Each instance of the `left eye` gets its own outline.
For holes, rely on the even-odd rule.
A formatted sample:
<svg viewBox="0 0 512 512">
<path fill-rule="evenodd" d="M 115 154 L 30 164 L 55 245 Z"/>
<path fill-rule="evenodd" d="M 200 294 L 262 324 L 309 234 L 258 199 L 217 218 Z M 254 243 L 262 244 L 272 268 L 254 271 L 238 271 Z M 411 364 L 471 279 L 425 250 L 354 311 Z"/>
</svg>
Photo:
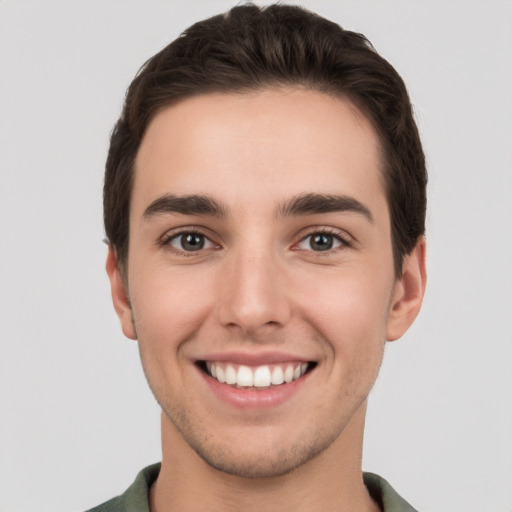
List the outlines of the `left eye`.
<svg viewBox="0 0 512 512">
<path fill-rule="evenodd" d="M 326 233 L 313 233 L 313 234 L 306 236 L 298 245 L 299 248 L 305 250 L 310 250 L 318 252 L 331 250 L 343 245 L 345 244 L 340 238 L 334 235 Z"/>
<path fill-rule="evenodd" d="M 194 232 L 189 232 L 176 235 L 169 239 L 168 244 L 172 247 L 178 250 L 188 252 L 193 252 L 214 247 L 214 244 L 204 235 L 200 233 Z"/>
</svg>

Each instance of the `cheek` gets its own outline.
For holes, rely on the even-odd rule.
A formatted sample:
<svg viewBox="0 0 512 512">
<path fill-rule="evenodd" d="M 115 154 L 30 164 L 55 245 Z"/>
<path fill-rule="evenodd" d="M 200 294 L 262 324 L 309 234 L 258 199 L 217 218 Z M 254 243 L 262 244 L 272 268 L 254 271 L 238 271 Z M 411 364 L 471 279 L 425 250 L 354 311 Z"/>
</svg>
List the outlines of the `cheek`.
<svg viewBox="0 0 512 512">
<path fill-rule="evenodd" d="M 161 405 L 173 403 L 172 396 L 184 394 L 183 362 L 186 358 L 185 351 L 181 349 L 195 334 L 204 317 L 204 308 L 201 301 L 201 294 L 186 280 L 177 280 L 165 275 L 167 272 L 157 272 L 133 280 L 131 288 L 132 292 L 132 308 L 142 365 L 147 380 L 155 396 Z"/>
<path fill-rule="evenodd" d="M 133 315 L 139 339 L 150 340 L 153 350 L 168 350 L 171 346 L 175 350 L 180 341 L 193 334 L 204 317 L 208 308 L 205 290 L 200 276 L 187 276 L 187 272 L 172 272 L 161 271 L 144 274 L 134 279 L 130 287 Z"/>
<path fill-rule="evenodd" d="M 305 282 L 308 293 L 303 295 L 304 299 L 301 307 L 303 316 L 330 342 L 334 351 L 339 352 L 363 352 L 373 344 L 381 344 L 385 337 L 389 298 L 392 286 L 378 274 L 357 272 L 349 273 L 342 275 L 332 275 L 320 280 L 312 280 L 309 287 Z"/>
</svg>

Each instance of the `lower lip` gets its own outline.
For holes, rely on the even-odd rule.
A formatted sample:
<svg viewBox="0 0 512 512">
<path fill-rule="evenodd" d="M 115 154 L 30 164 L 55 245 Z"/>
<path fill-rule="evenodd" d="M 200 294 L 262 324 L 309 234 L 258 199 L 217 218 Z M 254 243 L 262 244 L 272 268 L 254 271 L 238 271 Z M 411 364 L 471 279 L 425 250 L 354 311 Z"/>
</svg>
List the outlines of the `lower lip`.
<svg viewBox="0 0 512 512">
<path fill-rule="evenodd" d="M 220 399 L 235 407 L 253 409 L 262 409 L 275 407 L 291 399 L 300 389 L 309 377 L 311 373 L 310 371 L 298 379 L 291 382 L 273 387 L 260 389 L 250 389 L 238 388 L 225 384 L 221 383 L 198 368 L 198 369 L 206 383 L 215 395 Z"/>
</svg>

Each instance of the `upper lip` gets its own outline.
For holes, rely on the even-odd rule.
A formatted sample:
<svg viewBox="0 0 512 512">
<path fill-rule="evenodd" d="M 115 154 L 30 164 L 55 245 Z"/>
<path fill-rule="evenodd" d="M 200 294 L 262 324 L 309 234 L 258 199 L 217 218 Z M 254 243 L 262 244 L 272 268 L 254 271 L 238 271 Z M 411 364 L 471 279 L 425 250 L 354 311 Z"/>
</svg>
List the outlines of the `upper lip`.
<svg viewBox="0 0 512 512">
<path fill-rule="evenodd" d="M 198 361 L 219 362 L 224 362 L 237 364 L 241 364 L 249 366 L 255 366 L 269 364 L 273 364 L 297 362 L 308 362 L 313 361 L 313 359 L 299 355 L 276 351 L 245 352 L 237 351 L 230 351 L 228 352 L 219 352 L 209 353 L 197 359 Z"/>
</svg>

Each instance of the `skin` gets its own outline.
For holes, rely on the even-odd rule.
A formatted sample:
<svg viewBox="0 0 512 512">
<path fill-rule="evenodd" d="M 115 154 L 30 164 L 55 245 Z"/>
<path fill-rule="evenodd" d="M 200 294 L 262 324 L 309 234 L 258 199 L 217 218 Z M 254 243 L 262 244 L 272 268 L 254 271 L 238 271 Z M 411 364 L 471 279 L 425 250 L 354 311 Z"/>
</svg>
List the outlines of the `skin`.
<svg viewBox="0 0 512 512">
<path fill-rule="evenodd" d="M 405 259 L 401 277 L 394 275 L 389 212 L 383 186 L 377 136 L 369 121 L 350 103 L 319 92 L 290 88 L 262 90 L 251 93 L 205 95 L 185 100 L 158 113 L 149 125 L 137 157 L 131 207 L 129 255 L 125 273 L 119 271 L 114 250 L 110 248 L 107 263 L 114 304 L 126 337 L 138 340 L 144 371 L 162 410 L 163 468 L 151 492 L 151 510 L 217 511 L 222 510 L 378 510 L 362 483 L 361 458 L 366 401 L 381 364 L 385 342 L 399 338 L 410 327 L 420 308 L 425 286 L 425 244 L 423 238 Z M 234 406 L 213 393 L 206 376 L 196 364 L 209 355 L 227 353 L 241 357 L 279 353 L 316 363 L 292 395 L 275 405 L 259 407 Z M 365 210 L 351 207 L 336 211 L 283 212 L 283 206 L 306 194 L 344 196 Z M 161 197 L 206 195 L 220 205 L 221 213 L 163 211 Z M 198 232 L 205 248 L 194 252 L 183 246 L 182 232 Z M 312 236 L 323 232 L 333 247 L 320 251 Z"/>
</svg>

